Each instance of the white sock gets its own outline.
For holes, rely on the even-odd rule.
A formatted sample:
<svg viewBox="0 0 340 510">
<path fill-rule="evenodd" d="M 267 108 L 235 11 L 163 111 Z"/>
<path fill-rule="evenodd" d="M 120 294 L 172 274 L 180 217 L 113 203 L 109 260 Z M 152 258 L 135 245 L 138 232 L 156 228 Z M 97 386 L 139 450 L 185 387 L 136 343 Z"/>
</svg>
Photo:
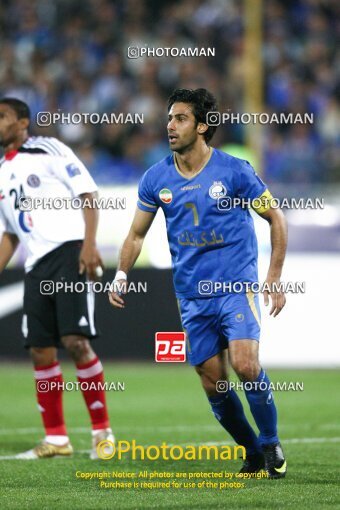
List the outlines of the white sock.
<svg viewBox="0 0 340 510">
<path fill-rule="evenodd" d="M 61 446 L 66 444 L 69 442 L 69 438 L 68 436 L 60 435 L 47 435 L 45 438 L 45 442 L 58 446 Z"/>
<path fill-rule="evenodd" d="M 103 432 L 106 432 L 112 434 L 112 430 L 111 428 L 107 428 L 105 429 L 100 429 L 92 430 L 92 437 L 94 437 L 99 434 Z"/>
</svg>

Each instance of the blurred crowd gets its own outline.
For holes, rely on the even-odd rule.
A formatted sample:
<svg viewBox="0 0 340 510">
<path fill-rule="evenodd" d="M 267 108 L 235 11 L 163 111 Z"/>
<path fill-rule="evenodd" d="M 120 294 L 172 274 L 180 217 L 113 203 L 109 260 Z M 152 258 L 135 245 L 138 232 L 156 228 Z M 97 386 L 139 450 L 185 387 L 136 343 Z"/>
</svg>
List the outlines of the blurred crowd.
<svg viewBox="0 0 340 510">
<path fill-rule="evenodd" d="M 100 184 L 137 181 L 146 168 L 169 153 L 166 132 L 166 99 L 175 87 L 204 87 L 216 94 L 222 111 L 244 112 L 244 62 L 242 58 L 244 47 L 244 2 L 238 0 L 40 0 L 2 0 L 0 6 L 0 96 L 17 97 L 29 103 L 34 118 L 39 111 L 92 113 L 117 112 L 143 114 L 145 123 L 59 124 L 38 128 L 33 119 L 32 133 L 57 136 L 72 147 L 88 166 Z M 264 127 L 263 170 L 267 182 L 308 184 L 318 182 L 332 183 L 340 180 L 340 60 L 336 45 L 340 31 L 339 0 L 263 0 L 264 10 L 262 57 L 264 68 L 264 112 L 314 113 L 314 125 L 269 125 Z M 215 48 L 215 57 L 153 57 L 127 58 L 128 47 Z M 225 124 L 219 127 L 213 140 L 214 147 L 245 145 L 244 125 Z"/>
</svg>

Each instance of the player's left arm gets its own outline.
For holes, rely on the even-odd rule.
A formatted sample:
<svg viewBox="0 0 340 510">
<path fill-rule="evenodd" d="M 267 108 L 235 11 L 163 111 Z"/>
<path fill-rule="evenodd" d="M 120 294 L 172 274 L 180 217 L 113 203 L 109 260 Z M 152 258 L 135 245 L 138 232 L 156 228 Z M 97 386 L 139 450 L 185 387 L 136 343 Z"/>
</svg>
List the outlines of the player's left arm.
<svg viewBox="0 0 340 510">
<path fill-rule="evenodd" d="M 281 210 L 272 206 L 273 197 L 265 184 L 248 162 L 243 161 L 240 168 L 238 192 L 240 197 L 252 200 L 252 208 L 261 216 L 269 222 L 271 233 L 271 244 L 272 250 L 270 264 L 265 284 L 271 291 L 264 291 L 264 300 L 266 307 L 269 303 L 269 295 L 272 302 L 270 315 L 277 316 L 285 305 L 286 299 L 284 294 L 281 290 L 280 281 L 286 250 L 287 242 L 287 226 L 285 218 Z"/>
<path fill-rule="evenodd" d="M 270 207 L 263 211 L 256 211 L 260 216 L 267 220 L 270 225 L 271 249 L 271 258 L 265 284 L 272 290 L 268 292 L 266 289 L 264 292 L 264 300 L 266 307 L 269 303 L 269 295 L 271 298 L 271 305 L 270 315 L 277 316 L 285 305 L 286 299 L 284 292 L 281 291 L 279 285 L 286 252 L 287 242 L 287 223 L 284 214 L 280 209 Z"/>
<path fill-rule="evenodd" d="M 79 269 L 80 275 L 86 271 L 88 278 L 93 281 L 102 275 L 98 274 L 98 267 L 105 268 L 96 245 L 96 236 L 99 219 L 99 213 L 97 204 L 95 199 L 99 196 L 97 192 L 92 192 L 90 193 L 83 193 L 79 195 L 84 204 L 83 211 L 85 226 L 85 235 L 79 259 Z"/>
<path fill-rule="evenodd" d="M 82 208 L 85 226 L 85 233 L 82 247 L 79 259 L 79 273 L 82 274 L 85 272 L 90 280 L 95 280 L 101 276 L 99 268 L 105 268 L 96 245 L 96 236 L 99 219 L 99 214 L 97 198 L 98 198 L 97 186 L 89 172 L 83 163 L 73 154 L 72 157 L 66 156 L 52 157 L 50 160 L 51 170 L 55 177 L 62 181 L 71 192 L 74 197 L 80 197 L 83 202 Z"/>
</svg>

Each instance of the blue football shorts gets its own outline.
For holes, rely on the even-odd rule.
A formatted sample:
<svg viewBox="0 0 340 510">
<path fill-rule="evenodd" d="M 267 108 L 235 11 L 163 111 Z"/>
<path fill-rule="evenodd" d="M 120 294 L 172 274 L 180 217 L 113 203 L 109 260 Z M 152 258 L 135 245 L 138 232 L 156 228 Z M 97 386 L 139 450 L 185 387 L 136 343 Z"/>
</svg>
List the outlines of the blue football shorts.
<svg viewBox="0 0 340 510">
<path fill-rule="evenodd" d="M 186 334 L 187 344 L 187 357 L 190 365 L 199 365 L 228 347 L 228 342 L 240 339 L 251 339 L 259 341 L 260 335 L 260 316 L 259 295 L 251 292 L 245 293 L 232 293 L 217 297 L 190 299 L 182 298 L 178 300 L 178 304 L 183 328 Z"/>
</svg>

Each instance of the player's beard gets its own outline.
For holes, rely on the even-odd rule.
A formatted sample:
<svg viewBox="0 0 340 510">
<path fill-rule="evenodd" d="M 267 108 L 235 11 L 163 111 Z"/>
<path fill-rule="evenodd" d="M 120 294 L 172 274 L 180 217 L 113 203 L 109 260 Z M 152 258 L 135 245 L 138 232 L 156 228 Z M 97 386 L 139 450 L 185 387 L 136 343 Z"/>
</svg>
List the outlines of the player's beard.
<svg viewBox="0 0 340 510">
<path fill-rule="evenodd" d="M 192 138 L 185 142 L 180 142 L 182 141 L 178 138 L 176 142 L 172 148 L 170 144 L 170 148 L 173 152 L 177 152 L 179 154 L 184 154 L 192 149 L 197 139 L 197 136 L 193 136 Z M 177 141 L 178 143 L 179 141 L 178 146 L 177 145 Z"/>
</svg>

